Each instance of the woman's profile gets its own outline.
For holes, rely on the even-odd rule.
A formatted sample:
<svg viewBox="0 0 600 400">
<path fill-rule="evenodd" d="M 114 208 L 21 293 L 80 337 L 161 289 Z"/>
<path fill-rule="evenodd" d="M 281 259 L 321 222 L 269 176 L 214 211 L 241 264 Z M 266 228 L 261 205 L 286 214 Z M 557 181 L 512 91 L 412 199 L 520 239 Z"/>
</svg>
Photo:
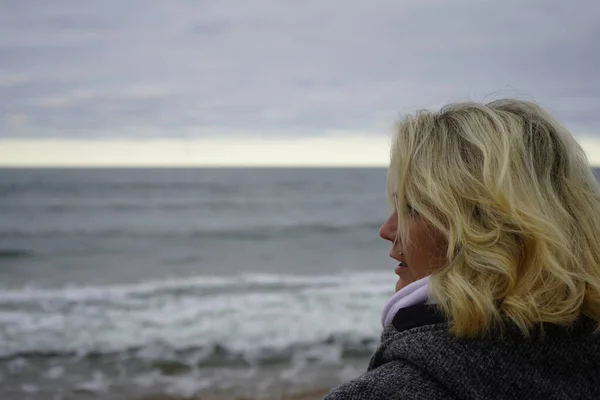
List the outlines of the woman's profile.
<svg viewBox="0 0 600 400">
<path fill-rule="evenodd" d="M 380 237 L 390 242 L 390 256 L 398 261 L 396 292 L 383 309 L 381 345 L 373 356 L 365 374 L 329 392 L 325 400 L 476 399 L 600 399 L 600 188 L 584 153 L 569 131 L 539 106 L 531 102 L 510 99 L 484 103 L 453 103 L 436 112 L 423 111 L 402 118 L 393 137 L 388 175 L 388 195 L 392 208 L 391 216 L 380 229 Z"/>
</svg>

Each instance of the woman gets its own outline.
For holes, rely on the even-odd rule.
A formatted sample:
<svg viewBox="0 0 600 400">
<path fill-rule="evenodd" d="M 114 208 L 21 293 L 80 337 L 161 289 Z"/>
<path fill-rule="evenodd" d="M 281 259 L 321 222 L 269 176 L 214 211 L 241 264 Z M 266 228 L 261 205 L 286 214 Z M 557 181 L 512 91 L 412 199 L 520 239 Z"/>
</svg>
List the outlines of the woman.
<svg viewBox="0 0 600 400">
<path fill-rule="evenodd" d="M 466 399 L 600 399 L 600 203 L 600 189 L 583 152 L 570 133 L 536 104 L 515 100 L 501 100 L 486 104 L 463 103 L 450 105 L 435 113 L 424 111 L 401 120 L 392 145 L 387 187 L 394 211 L 379 232 L 391 245 L 390 256 L 398 261 L 396 292 L 384 309 L 382 342 L 364 375 L 330 392 L 325 400 Z"/>
</svg>

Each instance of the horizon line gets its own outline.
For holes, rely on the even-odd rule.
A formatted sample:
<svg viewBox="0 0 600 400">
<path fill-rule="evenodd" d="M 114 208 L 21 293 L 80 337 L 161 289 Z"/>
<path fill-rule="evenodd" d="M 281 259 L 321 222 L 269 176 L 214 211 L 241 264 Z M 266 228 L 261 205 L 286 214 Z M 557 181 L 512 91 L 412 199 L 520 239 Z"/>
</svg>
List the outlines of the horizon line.
<svg viewBox="0 0 600 400">
<path fill-rule="evenodd" d="M 0 164 L 0 169 L 59 169 L 63 170 L 86 169 L 93 169 L 97 170 L 108 169 L 197 169 L 383 169 L 388 168 L 388 165 L 364 165 L 360 164 L 352 165 L 322 165 L 318 164 L 310 165 L 276 165 L 272 164 L 260 165 L 205 165 L 6 165 Z"/>
<path fill-rule="evenodd" d="M 292 138 L 244 138 L 214 138 L 134 140 L 130 139 L 104 140 L 77 139 L 73 140 L 39 139 L 0 139 L 0 168 L 7 169 L 25 168 L 82 169 L 117 169 L 130 168 L 145 169 L 168 168 L 263 168 L 386 168 L 389 164 L 391 137 L 366 135 L 360 136 L 340 136 Z M 594 168 L 600 167 L 600 138 L 582 136 L 577 139 L 586 154 L 590 166 Z"/>
</svg>

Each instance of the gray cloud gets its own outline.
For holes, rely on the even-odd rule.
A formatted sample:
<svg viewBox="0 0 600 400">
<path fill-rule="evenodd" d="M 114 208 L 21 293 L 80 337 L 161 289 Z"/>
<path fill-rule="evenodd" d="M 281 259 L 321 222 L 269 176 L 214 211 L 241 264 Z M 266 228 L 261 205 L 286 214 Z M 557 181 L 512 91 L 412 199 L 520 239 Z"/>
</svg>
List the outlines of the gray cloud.
<svg viewBox="0 0 600 400">
<path fill-rule="evenodd" d="M 92 137 L 116 135 L 211 135 L 242 131 L 253 135 L 316 134 L 338 129 L 386 131 L 398 113 L 458 100 L 482 100 L 515 95 L 540 101 L 577 132 L 587 134 L 600 133 L 600 57 L 596 43 L 600 35 L 600 6 L 594 0 L 579 0 L 576 6 L 557 0 L 457 1 L 425 0 L 350 0 L 343 2 L 258 0 L 251 2 L 239 0 L 150 2 L 139 0 L 108 0 L 101 2 L 26 0 L 0 0 L 0 137 Z"/>
</svg>

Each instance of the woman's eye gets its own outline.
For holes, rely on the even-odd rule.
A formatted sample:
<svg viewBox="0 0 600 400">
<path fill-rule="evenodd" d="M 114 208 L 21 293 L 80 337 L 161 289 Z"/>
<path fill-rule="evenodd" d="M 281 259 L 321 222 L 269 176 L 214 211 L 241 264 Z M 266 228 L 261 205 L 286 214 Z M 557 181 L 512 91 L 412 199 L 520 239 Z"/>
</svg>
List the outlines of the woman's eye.
<svg viewBox="0 0 600 400">
<path fill-rule="evenodd" d="M 406 212 L 411 215 L 416 214 L 416 211 L 410 204 L 406 203 Z M 395 205 L 398 205 L 398 194 L 393 192 L 392 197 Z"/>
</svg>

